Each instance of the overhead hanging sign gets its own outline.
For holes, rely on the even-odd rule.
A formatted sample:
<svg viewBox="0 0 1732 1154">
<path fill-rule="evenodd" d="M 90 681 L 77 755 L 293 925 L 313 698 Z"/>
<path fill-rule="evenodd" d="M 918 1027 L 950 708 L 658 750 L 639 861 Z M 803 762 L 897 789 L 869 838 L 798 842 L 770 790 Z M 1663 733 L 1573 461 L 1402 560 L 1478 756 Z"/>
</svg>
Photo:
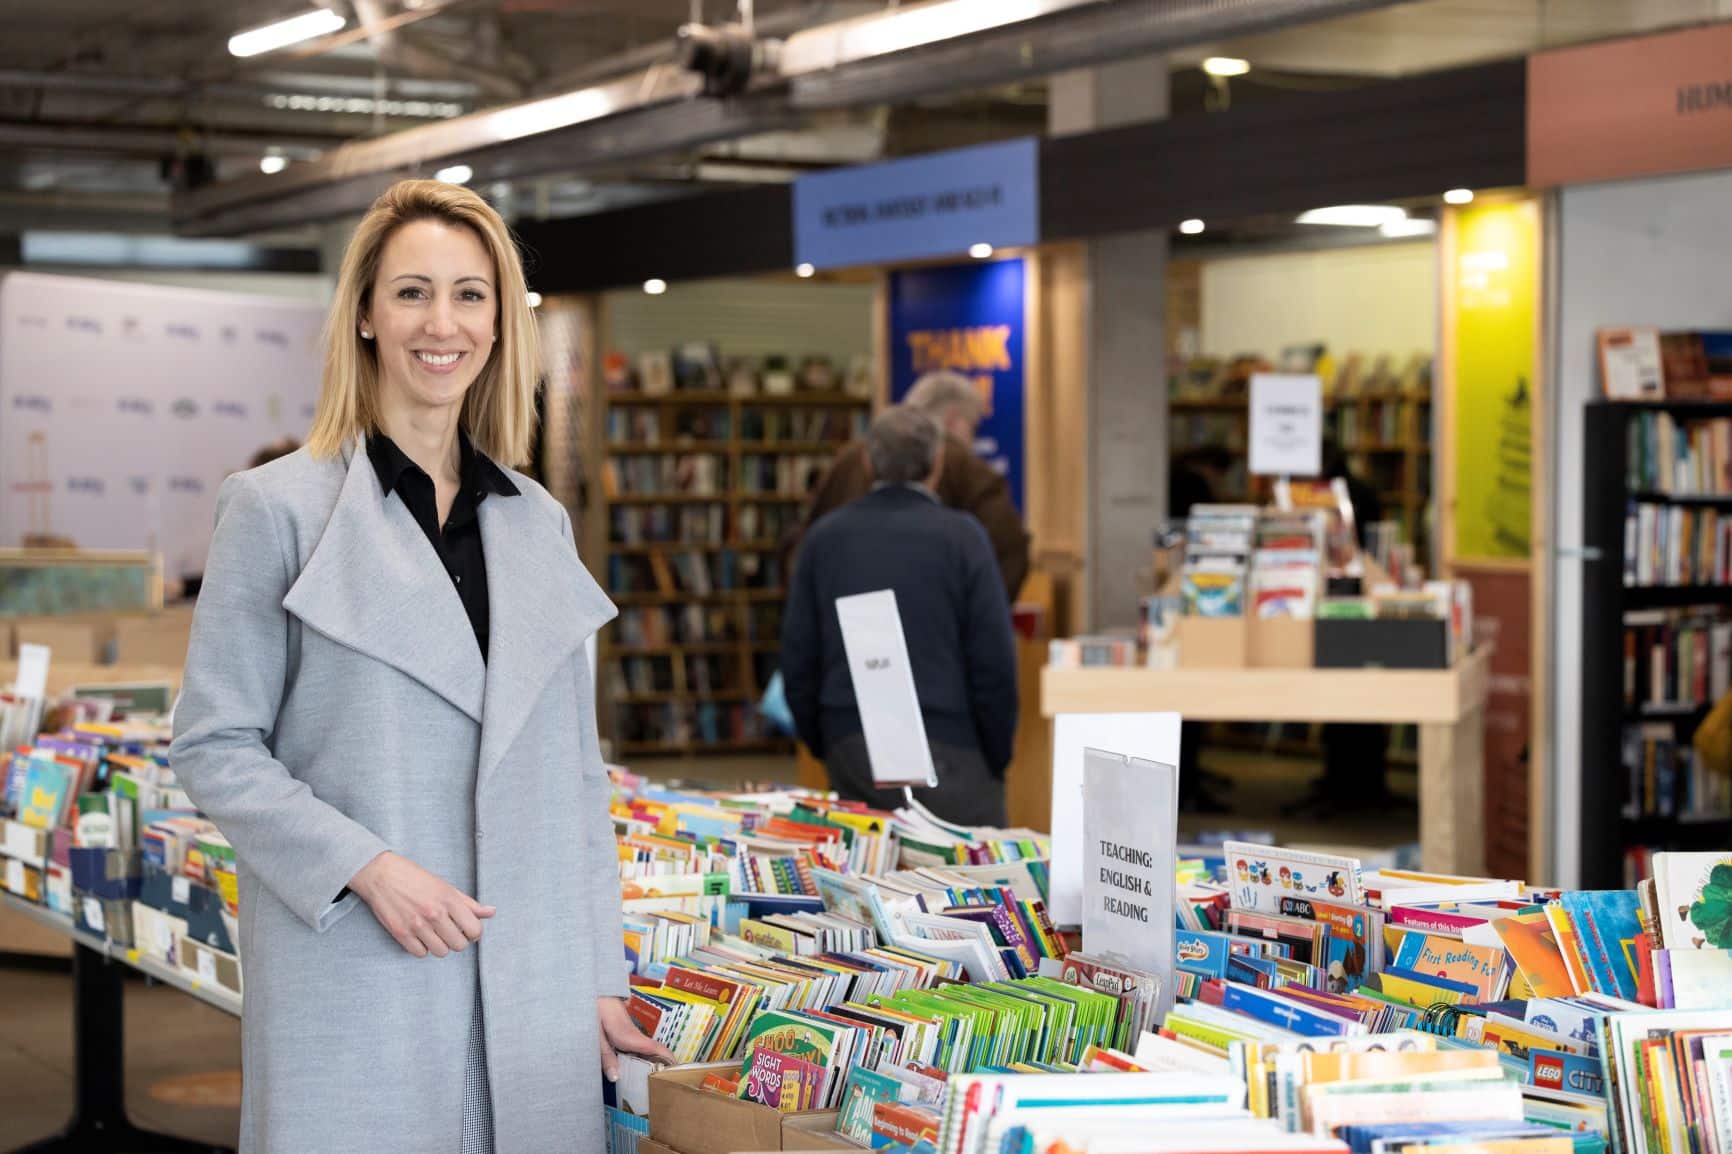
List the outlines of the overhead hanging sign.
<svg viewBox="0 0 1732 1154">
<path fill-rule="evenodd" d="M 1250 380 L 1249 423 L 1249 471 L 1255 475 L 1314 477 L 1321 474 L 1322 402 L 1320 377 L 1313 375 L 1255 373 Z"/>
<path fill-rule="evenodd" d="M 1086 833 L 1082 936 L 1091 955 L 1120 960 L 1161 977 L 1159 1017 L 1172 1007 L 1174 994 L 1177 767 L 1091 748 L 1084 750 L 1083 803 Z"/>
<path fill-rule="evenodd" d="M 840 169 L 800 178 L 793 186 L 795 262 L 826 268 L 886 263 L 955 255 L 983 243 L 998 247 L 1035 245 L 1039 235 L 1037 142 L 1031 138 L 948 151 L 872 165 Z"/>
<path fill-rule="evenodd" d="M 932 788 L 938 781 L 924 726 L 894 591 L 889 589 L 837 598 L 836 610 L 875 786 L 915 785 Z"/>
<path fill-rule="evenodd" d="M 1663 34 L 1562 48 L 1533 55 L 1528 60 L 1527 185 L 1532 188 L 1717 168 L 1732 165 L 1732 80 L 1726 64 L 1732 57 L 1732 26 L 1721 24 Z"/>
<path fill-rule="evenodd" d="M 1024 509 L 1025 405 L 1026 262 L 1021 258 L 902 270 L 891 275 L 889 288 L 890 358 L 890 400 L 899 404 L 921 377 L 936 370 L 957 373 L 973 382 L 985 405 L 985 415 L 975 432 L 974 452 L 1005 477 L 1012 501 Z"/>
</svg>

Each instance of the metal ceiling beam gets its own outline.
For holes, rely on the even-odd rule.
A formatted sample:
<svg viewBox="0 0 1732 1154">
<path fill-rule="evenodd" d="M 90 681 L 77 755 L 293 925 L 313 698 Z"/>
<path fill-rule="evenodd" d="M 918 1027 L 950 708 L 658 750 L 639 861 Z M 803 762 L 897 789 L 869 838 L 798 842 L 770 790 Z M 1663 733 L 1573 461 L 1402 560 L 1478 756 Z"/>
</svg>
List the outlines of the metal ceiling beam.
<svg viewBox="0 0 1732 1154">
<path fill-rule="evenodd" d="M 781 45 L 774 74 L 760 80 L 745 95 L 723 99 L 703 97 L 700 77 L 666 64 L 596 85 L 354 143 L 273 176 L 249 176 L 176 195 L 173 206 L 177 227 L 191 234 L 224 234 L 359 212 L 390 182 L 460 161 L 474 168 L 477 182 L 564 172 L 796 125 L 807 112 L 987 86 L 1235 34 L 1389 5 L 1401 0 L 932 0 L 793 32 Z"/>
<path fill-rule="evenodd" d="M 0 148 L 57 153 L 97 153 L 152 158 L 202 152 L 211 155 L 259 157 L 272 150 L 309 155 L 332 146 L 331 138 L 315 137 L 296 138 L 275 133 L 250 135 L 232 132 L 214 133 L 157 128 L 95 125 L 60 122 L 0 122 Z"/>
</svg>

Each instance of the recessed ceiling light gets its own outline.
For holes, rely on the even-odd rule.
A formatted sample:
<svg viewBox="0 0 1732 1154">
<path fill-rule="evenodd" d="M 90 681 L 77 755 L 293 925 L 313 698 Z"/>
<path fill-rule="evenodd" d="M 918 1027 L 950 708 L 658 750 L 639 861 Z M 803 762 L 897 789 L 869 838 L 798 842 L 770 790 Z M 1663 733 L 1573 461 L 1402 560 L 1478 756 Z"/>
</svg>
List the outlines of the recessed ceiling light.
<svg viewBox="0 0 1732 1154">
<path fill-rule="evenodd" d="M 539 308 L 543 302 L 542 294 L 533 290 L 529 290 L 526 297 L 528 305 L 531 309 Z"/>
<path fill-rule="evenodd" d="M 282 172 L 287 166 L 288 160 L 280 155 L 270 154 L 262 157 L 259 162 L 259 168 L 261 173 L 269 175 Z"/>
<path fill-rule="evenodd" d="M 1180 233 L 1186 235 L 1197 235 L 1205 231 L 1205 222 L 1197 218 L 1193 218 L 1182 221 L 1179 226 Z"/>
<path fill-rule="evenodd" d="M 1382 236 L 1389 238 L 1401 238 L 1433 235 L 1436 231 L 1436 221 L 1429 219 L 1409 218 L 1403 220 L 1387 222 L 1379 226 L 1379 231 Z"/>
<path fill-rule="evenodd" d="M 228 40 L 228 50 L 236 57 L 246 58 L 274 51 L 298 43 L 336 32 L 346 25 L 346 17 L 329 9 L 320 8 L 234 35 Z"/>
<path fill-rule="evenodd" d="M 1447 190 L 1443 195 L 1444 202 L 1453 205 L 1464 205 L 1470 203 L 1474 200 L 1475 194 L 1473 190 L 1465 188 Z"/>
<path fill-rule="evenodd" d="M 665 293 L 668 287 L 666 282 L 659 278 L 652 278 L 645 281 L 643 285 L 643 290 L 646 294 L 653 295 L 661 295 Z"/>
<path fill-rule="evenodd" d="M 815 267 L 811 263 L 801 262 L 795 269 L 796 275 L 801 278 L 809 278 L 815 275 Z"/>
<path fill-rule="evenodd" d="M 1307 211 L 1297 218 L 1297 223 L 1353 227 L 1378 227 L 1385 224 L 1406 219 L 1406 210 L 1398 206 L 1384 205 L 1337 205 Z"/>
<path fill-rule="evenodd" d="M 473 170 L 470 166 L 463 164 L 457 164 L 437 170 L 433 178 L 438 181 L 459 184 L 465 184 L 473 177 Z"/>
<path fill-rule="evenodd" d="M 1252 68 L 1247 59 L 1217 56 L 1204 59 L 1202 66 L 1203 71 L 1209 75 L 1217 77 L 1230 77 L 1246 75 Z"/>
<path fill-rule="evenodd" d="M 974 244 L 968 250 L 969 254 L 972 258 L 982 260 L 990 258 L 994 252 L 993 246 L 983 242 Z"/>
</svg>

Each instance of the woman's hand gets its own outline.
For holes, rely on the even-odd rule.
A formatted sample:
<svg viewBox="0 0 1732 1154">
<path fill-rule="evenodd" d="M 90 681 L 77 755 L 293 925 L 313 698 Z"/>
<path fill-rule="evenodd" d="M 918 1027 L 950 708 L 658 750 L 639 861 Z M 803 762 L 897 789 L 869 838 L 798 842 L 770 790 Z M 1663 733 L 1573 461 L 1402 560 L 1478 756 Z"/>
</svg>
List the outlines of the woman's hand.
<svg viewBox="0 0 1732 1154">
<path fill-rule="evenodd" d="M 496 913 L 495 907 L 483 905 L 403 856 L 387 851 L 378 855 L 352 878 L 348 887 L 368 905 L 376 919 L 406 951 L 419 959 L 430 954 L 442 958 L 455 951 L 462 951 L 482 936 L 482 921 Z"/>
<path fill-rule="evenodd" d="M 602 1071 L 609 1082 L 617 1082 L 619 1074 L 618 1052 L 634 1053 L 669 1065 L 675 1062 L 671 1052 L 640 1031 L 627 1012 L 624 1001 L 616 997 L 602 997 L 597 1000 Z"/>
</svg>

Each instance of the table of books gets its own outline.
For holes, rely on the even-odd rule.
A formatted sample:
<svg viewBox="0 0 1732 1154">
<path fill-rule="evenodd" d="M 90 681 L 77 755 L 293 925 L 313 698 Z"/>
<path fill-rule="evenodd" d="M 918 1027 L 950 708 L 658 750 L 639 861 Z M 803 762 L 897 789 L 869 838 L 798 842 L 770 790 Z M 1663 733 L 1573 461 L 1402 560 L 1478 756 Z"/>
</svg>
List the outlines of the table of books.
<svg viewBox="0 0 1732 1154">
<path fill-rule="evenodd" d="M 1042 673 L 1041 707 L 1043 715 L 1176 711 L 1187 721 L 1417 724 L 1419 732 L 1419 819 L 1422 869 L 1435 873 L 1476 874 L 1483 868 L 1484 722 L 1490 670 L 1490 650 L 1481 646 L 1451 669 L 1428 671 L 1365 669 L 1154 669 L 1131 667 L 1065 668 L 1048 666 Z"/>
<path fill-rule="evenodd" d="M 58 1154 L 62 1152 L 126 1151 L 147 1154 L 214 1151 L 209 1145 L 136 1128 L 128 1119 L 125 1110 L 123 1009 L 124 971 L 119 967 L 127 966 L 232 1015 L 240 1016 L 241 997 L 219 987 L 212 987 L 133 948 L 120 945 L 78 928 L 70 917 L 1 891 L 0 904 L 68 937 L 73 942 L 75 1093 L 73 1116 L 63 1133 L 18 1149 L 13 1154 Z"/>
</svg>

